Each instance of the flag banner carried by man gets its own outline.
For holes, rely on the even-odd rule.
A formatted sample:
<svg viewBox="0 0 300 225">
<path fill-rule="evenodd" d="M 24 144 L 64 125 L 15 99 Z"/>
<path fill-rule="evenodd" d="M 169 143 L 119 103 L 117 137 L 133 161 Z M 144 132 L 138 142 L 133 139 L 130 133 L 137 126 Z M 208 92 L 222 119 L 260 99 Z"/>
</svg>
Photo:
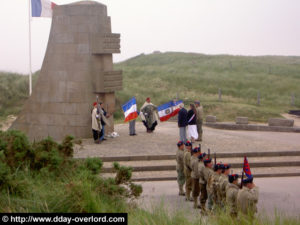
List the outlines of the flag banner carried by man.
<svg viewBox="0 0 300 225">
<path fill-rule="evenodd" d="M 124 122 L 128 122 L 137 118 L 138 116 L 137 108 L 136 99 L 134 96 L 133 98 L 129 100 L 129 101 L 122 105 L 122 109 L 124 112 L 125 118 Z"/>
<path fill-rule="evenodd" d="M 56 4 L 52 2 L 49 0 L 31 0 L 32 17 L 52 17 L 52 13 L 53 9 Z"/>
<path fill-rule="evenodd" d="M 159 117 L 161 122 L 169 120 L 172 117 L 177 115 L 180 109 L 179 106 L 179 105 L 184 102 L 180 100 L 178 101 L 171 101 L 161 105 L 157 107 Z"/>
<path fill-rule="evenodd" d="M 244 160 L 243 171 L 247 177 L 247 178 L 251 178 L 252 176 L 249 164 L 246 156 L 245 155 Z"/>
</svg>

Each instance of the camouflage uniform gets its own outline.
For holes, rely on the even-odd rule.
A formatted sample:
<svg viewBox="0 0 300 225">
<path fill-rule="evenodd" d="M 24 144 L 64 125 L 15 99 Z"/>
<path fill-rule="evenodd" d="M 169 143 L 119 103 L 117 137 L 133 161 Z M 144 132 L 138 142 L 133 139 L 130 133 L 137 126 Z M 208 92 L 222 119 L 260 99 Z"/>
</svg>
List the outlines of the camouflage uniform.
<svg viewBox="0 0 300 225">
<path fill-rule="evenodd" d="M 197 197 L 199 196 L 200 190 L 199 180 L 198 167 L 199 160 L 198 157 L 193 155 L 191 158 L 191 165 L 192 173 L 191 171 L 192 185 L 192 194 L 194 202 L 194 208 L 197 208 Z"/>
<path fill-rule="evenodd" d="M 192 189 L 192 185 L 191 172 L 190 163 L 191 157 L 191 153 L 189 151 L 185 150 L 184 155 L 184 173 L 186 180 L 185 188 L 186 190 L 186 200 L 191 200 L 190 194 Z"/>
<path fill-rule="evenodd" d="M 209 177 L 209 180 L 207 184 L 207 189 L 209 197 L 211 201 L 211 206 L 210 203 L 208 207 L 210 210 L 214 207 L 221 205 L 220 204 L 220 198 L 218 194 L 219 182 L 220 174 L 219 174 L 215 172 Z"/>
<path fill-rule="evenodd" d="M 239 190 L 239 186 L 235 184 L 231 183 L 228 183 L 226 189 L 226 200 L 227 208 L 229 213 L 232 217 L 236 217 L 237 215 L 237 195 Z"/>
<path fill-rule="evenodd" d="M 198 169 L 200 178 L 200 188 L 201 192 L 200 199 L 201 209 L 204 211 L 206 211 L 205 204 L 208 197 L 207 192 L 207 181 L 208 181 L 210 176 L 212 175 L 213 171 L 212 169 L 204 166 L 204 164 L 203 163 L 203 167 L 199 165 Z"/>
<path fill-rule="evenodd" d="M 228 182 L 229 184 L 228 176 L 222 173 L 219 178 L 219 185 L 218 189 L 219 193 L 219 198 L 221 207 L 224 207 L 225 206 L 226 198 L 226 189 Z"/>
<path fill-rule="evenodd" d="M 257 211 L 257 208 L 256 203 L 257 205 L 259 195 L 259 191 L 258 187 L 253 187 L 255 188 L 250 189 L 245 186 L 243 186 L 243 188 L 239 190 L 237 197 L 237 206 L 241 213 L 245 215 L 249 215 L 252 219 Z"/>
<path fill-rule="evenodd" d="M 177 176 L 177 180 L 179 188 L 179 195 L 180 195 L 184 194 L 183 187 L 184 183 L 185 183 L 184 166 L 184 151 L 178 148 L 177 152 L 176 153 L 176 158 L 177 166 L 176 164 Z"/>
</svg>

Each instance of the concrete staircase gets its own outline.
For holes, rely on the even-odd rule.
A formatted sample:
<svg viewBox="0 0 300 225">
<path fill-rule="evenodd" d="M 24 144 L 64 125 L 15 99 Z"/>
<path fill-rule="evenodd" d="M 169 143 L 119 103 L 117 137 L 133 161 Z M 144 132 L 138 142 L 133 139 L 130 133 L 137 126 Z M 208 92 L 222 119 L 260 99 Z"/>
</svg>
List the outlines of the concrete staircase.
<svg viewBox="0 0 300 225">
<path fill-rule="evenodd" d="M 220 153 L 216 154 L 217 162 L 228 163 L 232 165 L 232 172 L 235 173 L 241 174 L 243 163 L 243 157 L 247 155 L 253 177 L 285 177 L 300 176 L 300 151 L 279 151 L 277 152 L 258 152 L 236 153 Z M 109 177 L 114 176 L 112 164 L 119 161 L 120 165 L 133 167 L 133 181 L 159 181 L 176 180 L 177 173 L 176 172 L 176 166 L 175 155 L 146 155 L 144 156 L 130 156 L 108 157 L 102 157 L 104 164 L 102 171 L 105 177 Z M 212 153 L 211 158 L 215 157 Z"/>
</svg>

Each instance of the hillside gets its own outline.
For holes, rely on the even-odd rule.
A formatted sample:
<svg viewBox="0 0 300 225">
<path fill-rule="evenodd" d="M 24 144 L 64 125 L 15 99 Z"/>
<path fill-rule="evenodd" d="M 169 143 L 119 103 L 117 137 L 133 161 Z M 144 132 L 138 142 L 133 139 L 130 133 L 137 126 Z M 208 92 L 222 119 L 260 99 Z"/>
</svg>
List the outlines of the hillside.
<svg viewBox="0 0 300 225">
<path fill-rule="evenodd" d="M 233 121 L 236 116 L 248 116 L 251 121 L 266 122 L 269 117 L 279 117 L 282 113 L 286 112 L 290 109 L 300 107 L 300 57 L 269 56 L 253 57 L 221 55 L 205 55 L 201 54 L 168 52 L 164 53 L 146 55 L 142 54 L 123 62 L 116 64 L 114 68 L 123 70 L 124 80 L 124 86 L 123 90 L 117 93 L 118 104 L 123 103 L 131 97 L 136 95 L 140 107 L 147 95 L 152 98 L 152 102 L 158 105 L 176 97 L 177 93 L 182 100 L 187 104 L 195 99 L 200 99 L 204 107 L 206 114 L 212 114 L 217 116 L 218 120 L 223 121 Z M 295 94 L 295 107 L 291 107 L 291 95 Z M 218 91 L 220 87 L 222 94 L 222 101 L 218 102 Z M 257 105 L 257 99 L 258 91 L 261 97 L 260 102 L 260 106 Z"/>
<path fill-rule="evenodd" d="M 19 74 L 4 72 L 0 72 L 0 120 L 6 118 L 7 116 L 12 114 L 15 115 L 19 113 L 24 103 L 28 97 L 29 87 L 28 80 L 28 76 L 24 76 Z M 35 73 L 33 76 L 33 85 L 34 85 L 37 79 L 37 74 L 39 73 Z"/>
<path fill-rule="evenodd" d="M 146 55 L 142 54 L 115 65 L 115 69 L 123 69 L 123 90 L 116 93 L 117 99 L 117 109 L 114 117 L 121 122 L 123 116 L 120 105 L 135 95 L 138 101 L 138 109 L 142 105 L 146 97 L 151 97 L 153 103 L 158 105 L 173 99 L 178 95 L 187 104 L 198 98 L 204 106 L 205 114 L 211 114 L 216 115 L 219 121 L 234 121 L 236 116 L 248 116 L 250 121 L 266 122 L 269 117 L 277 117 L 293 108 L 300 108 L 300 57 L 270 56 L 255 57 L 220 55 L 205 55 L 201 54 L 168 52 Z M 0 77 L 0 120 L 11 114 L 18 114 L 28 96 L 28 77 L 15 74 L 1 72 Z M 295 106 L 291 106 L 291 94 L 295 94 Z M 222 102 L 218 101 L 218 91 L 220 87 L 222 94 Z M 261 93 L 260 106 L 257 105 L 257 92 Z M 34 83 L 37 78 L 37 72 L 33 79 Z"/>
</svg>

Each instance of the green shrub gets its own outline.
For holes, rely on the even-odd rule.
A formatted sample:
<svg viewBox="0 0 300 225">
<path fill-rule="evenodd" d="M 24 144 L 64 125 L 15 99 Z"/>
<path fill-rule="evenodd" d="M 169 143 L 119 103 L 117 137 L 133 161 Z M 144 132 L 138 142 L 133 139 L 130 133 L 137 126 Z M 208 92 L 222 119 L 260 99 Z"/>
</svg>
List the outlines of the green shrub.
<svg viewBox="0 0 300 225">
<path fill-rule="evenodd" d="M 60 151 L 64 156 L 65 157 L 73 157 L 73 154 L 74 150 L 73 152 L 74 142 L 74 137 L 72 136 L 66 136 L 63 141 L 61 145 L 59 145 L 59 149 Z"/>
<path fill-rule="evenodd" d="M 5 163 L 0 160 L 0 187 L 5 184 L 9 183 L 11 176 L 11 171 L 9 166 Z"/>
<path fill-rule="evenodd" d="M 33 147 L 34 149 L 34 160 L 32 164 L 32 168 L 39 170 L 45 167 L 47 167 L 50 169 L 58 169 L 58 168 L 61 164 L 63 160 L 61 155 L 59 153 L 58 147 L 59 145 L 50 137 L 47 138 L 38 142 L 34 143 Z"/>
<path fill-rule="evenodd" d="M 86 168 L 87 168 L 91 171 L 92 171 L 93 174 L 98 174 L 100 172 L 103 165 L 103 163 L 101 159 L 97 158 L 89 158 L 85 159 L 85 164 Z"/>
<path fill-rule="evenodd" d="M 3 150 L 5 157 L 5 161 L 8 166 L 13 169 L 15 169 L 23 165 L 28 159 L 32 159 L 33 155 L 32 147 L 31 146 L 25 134 L 19 131 L 13 130 L 9 130 L 9 131 L 0 133 L 0 149 Z"/>
<path fill-rule="evenodd" d="M 98 175 L 104 163 L 100 159 L 96 158 L 91 158 L 84 160 L 76 160 L 70 157 L 73 153 L 73 137 L 67 136 L 61 144 L 56 143 L 53 139 L 49 137 L 41 141 L 30 144 L 25 135 L 19 132 L 7 131 L 9 132 L 0 132 L 0 212 L 125 212 L 132 207 L 127 202 L 127 198 L 136 197 L 141 193 L 141 187 L 131 184 L 131 172 L 124 167 L 120 167 L 120 175 L 125 177 L 119 180 L 127 184 L 116 183 L 116 179 L 110 178 L 105 179 Z M 18 164 L 13 164 L 10 162 L 22 158 L 22 163 Z M 25 154 L 13 154 L 13 149 L 18 153 L 27 153 Z M 21 146 L 25 146 L 24 150 Z"/>
<path fill-rule="evenodd" d="M 130 167 L 120 166 L 119 163 L 115 162 L 113 163 L 113 167 L 116 173 L 116 177 L 115 178 L 116 184 L 121 184 L 126 183 L 131 179 L 132 173 L 132 168 Z"/>
<path fill-rule="evenodd" d="M 138 197 L 140 196 L 143 190 L 142 186 L 141 185 L 133 184 L 135 183 L 130 183 L 130 185 L 129 185 L 132 195 L 137 198 Z"/>
</svg>

